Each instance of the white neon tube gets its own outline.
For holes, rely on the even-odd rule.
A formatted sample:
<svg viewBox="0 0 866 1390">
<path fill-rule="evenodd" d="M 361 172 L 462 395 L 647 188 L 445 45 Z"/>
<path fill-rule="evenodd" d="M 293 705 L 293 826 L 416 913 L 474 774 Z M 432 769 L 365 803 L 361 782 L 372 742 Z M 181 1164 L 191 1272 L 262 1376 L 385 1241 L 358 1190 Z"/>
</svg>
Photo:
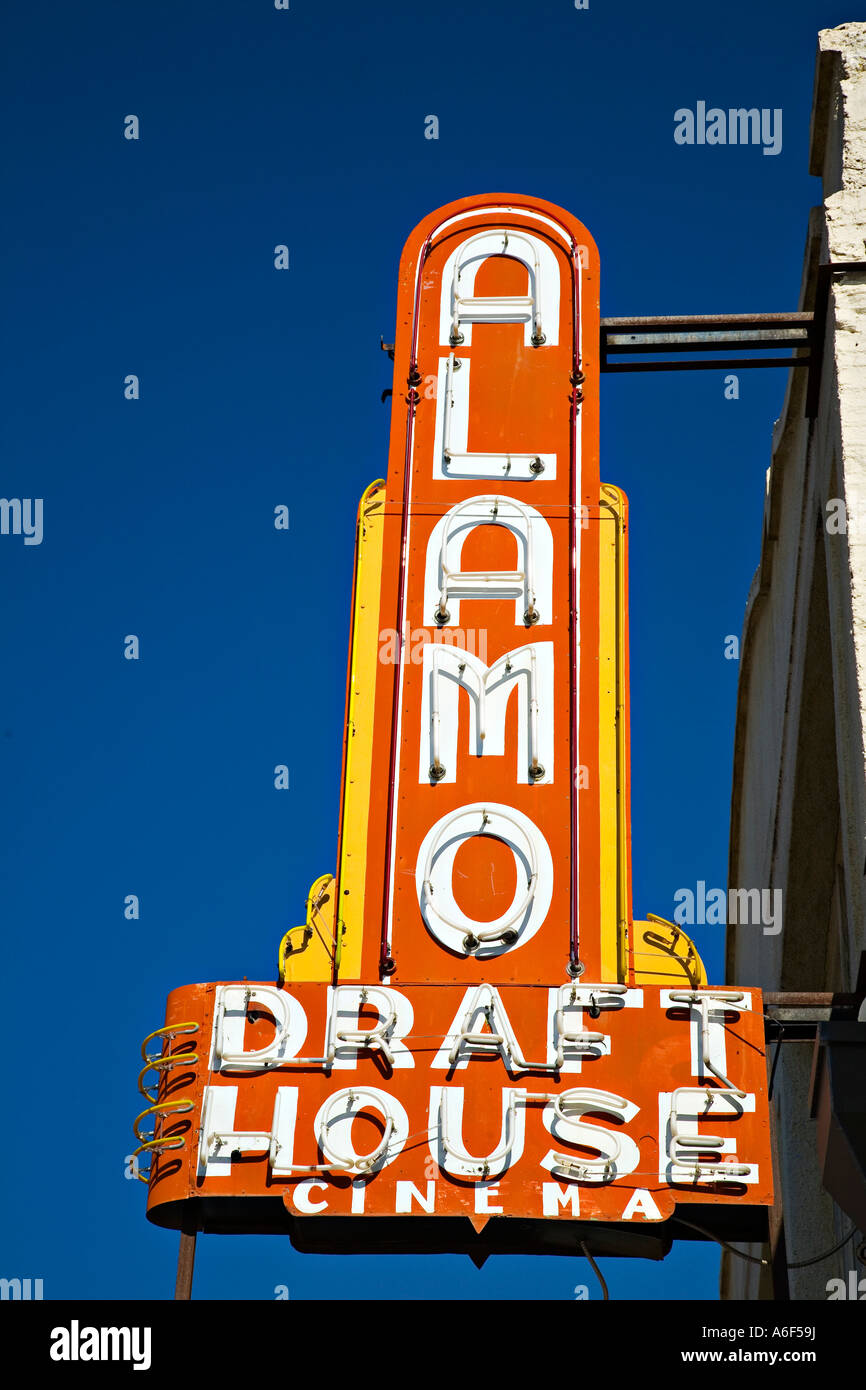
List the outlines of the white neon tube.
<svg viewBox="0 0 866 1390">
<path fill-rule="evenodd" d="M 691 1170 L 695 1182 L 707 1177 L 716 1180 L 749 1175 L 749 1166 L 720 1162 L 716 1163 L 695 1161 L 690 1152 L 678 1153 L 678 1146 L 687 1151 L 721 1150 L 724 1142 L 723 1137 L 711 1135 L 688 1135 L 679 1133 L 679 1097 L 690 1095 L 704 1098 L 704 1114 L 710 1110 L 715 1097 L 728 1101 L 736 1113 L 742 1113 L 742 1107 L 737 1106 L 736 1101 L 744 1098 L 746 1093 L 730 1088 L 715 1090 L 702 1087 L 680 1087 L 671 1094 L 670 1141 L 666 1157 L 671 1164 Z"/>
<path fill-rule="evenodd" d="M 322 1113 L 319 1133 L 316 1138 L 322 1151 L 344 1169 L 370 1172 L 385 1154 L 396 1126 L 393 1117 L 389 1114 L 385 1116 L 385 1133 L 377 1146 L 369 1155 L 349 1157 L 338 1153 L 329 1142 L 328 1133 L 332 1121 L 331 1111 L 335 1102 L 339 1101 L 347 1105 L 350 1113 L 354 1099 L 361 1099 L 366 1096 L 376 1110 L 381 1108 L 380 1098 L 368 1088 L 352 1086 L 348 1098 L 341 1092 L 337 1092 L 328 1100 Z"/>
<path fill-rule="evenodd" d="M 612 1130 L 606 1130 L 605 1137 L 612 1140 L 615 1147 L 613 1154 L 595 1159 L 579 1158 L 573 1155 L 566 1155 L 555 1152 L 551 1155 L 556 1167 L 561 1168 L 566 1175 L 570 1173 L 574 1176 L 591 1178 L 600 1177 L 606 1180 L 622 1152 L 622 1144 L 620 1136 Z M 554 1115 L 565 1124 L 574 1123 L 566 1113 L 563 1107 L 569 1103 L 570 1093 L 566 1092 L 559 1095 L 550 1097 L 554 1104 Z M 602 1108 L 606 1111 L 615 1109 L 627 1110 L 630 1103 L 624 1098 L 606 1092 Z M 585 1108 L 578 1108 L 578 1119 L 584 1114 Z"/>
<path fill-rule="evenodd" d="M 540 312 L 540 265 L 537 248 L 532 241 L 516 232 L 502 231 L 503 241 L 502 251 L 498 253 L 487 253 L 482 260 L 491 255 L 511 254 L 526 267 L 529 277 L 530 296 L 489 296 L 460 298 L 459 283 L 463 269 L 471 258 L 467 252 L 480 241 L 488 240 L 495 229 L 490 229 L 468 240 L 461 248 L 462 259 L 455 261 L 452 284 L 452 312 L 451 343 L 456 344 L 462 341 L 459 324 L 487 306 L 495 317 L 492 321 L 520 321 L 525 316 L 530 318 L 533 326 L 532 339 L 533 345 L 537 346 L 544 342 Z M 518 242 L 528 248 L 530 258 L 509 252 L 509 242 Z"/>
<path fill-rule="evenodd" d="M 397 1010 L 393 1002 L 389 1001 L 387 1018 L 372 1029 L 334 1029 L 332 1048 L 334 1053 L 341 1044 L 363 1044 L 369 1048 L 376 1046 L 383 1054 L 392 1068 L 395 1060 L 387 1041 L 397 1024 Z M 340 986 L 335 988 L 332 1010 L 333 1020 L 337 1017 Z M 368 997 L 368 989 L 362 986 L 360 993 L 362 1002 L 366 1004 Z M 376 991 L 381 998 L 382 991 Z"/>
<path fill-rule="evenodd" d="M 545 769 L 539 764 L 537 755 L 538 745 L 538 710 L 537 687 L 537 670 L 536 653 L 534 647 L 530 646 L 529 709 L 529 748 L 530 762 L 529 769 L 530 775 L 534 780 L 543 775 Z"/>
<path fill-rule="evenodd" d="M 220 1069 L 280 1069 L 292 1066 L 321 1066 L 328 1070 L 333 1066 L 338 1048 L 345 1044 L 364 1044 L 369 1047 L 378 1047 L 392 1066 L 395 1059 L 386 1041 L 397 1024 L 397 1008 L 389 1001 L 387 1005 L 387 1018 L 373 1029 L 339 1029 L 336 1025 L 341 989 L 355 987 L 335 986 L 327 1018 L 324 1056 L 315 1057 L 297 1056 L 257 1059 L 255 1053 L 225 1051 L 220 1047 L 217 1052 Z M 257 997 L 266 1004 L 268 999 L 276 995 L 282 1008 L 286 1007 L 279 991 L 269 987 L 247 987 L 244 991 L 246 1008 Z M 227 1008 L 226 997 L 229 989 L 240 990 L 240 986 L 226 986 L 220 998 L 217 1009 L 218 1025 L 216 1037 L 222 1038 L 224 1016 Z M 367 989 L 362 987 L 361 996 L 364 1002 L 367 997 Z"/>
<path fill-rule="evenodd" d="M 446 390 L 444 406 L 443 437 L 443 453 L 446 460 L 450 459 L 451 455 L 450 443 L 451 423 L 453 408 L 453 376 L 455 360 L 455 355 L 453 351 L 448 356 L 446 375 Z"/>
<path fill-rule="evenodd" d="M 443 422 L 443 442 L 442 449 L 444 465 L 456 463 L 468 469 L 475 465 L 476 469 L 483 469 L 485 464 L 493 466 L 499 461 L 503 467 L 503 479 L 510 477 L 513 465 L 520 465 L 530 480 L 539 476 L 544 470 L 544 464 L 540 455 L 536 453 L 496 453 L 453 450 L 451 446 L 451 433 L 454 408 L 454 386 L 453 377 L 458 365 L 453 350 L 447 359 Z"/>
<path fill-rule="evenodd" d="M 525 846 L 530 865 L 530 875 L 525 893 L 517 908 L 512 910 L 504 922 L 491 931 L 482 932 L 477 930 L 472 933 L 478 942 L 501 939 L 512 927 L 514 923 L 522 918 L 532 903 L 537 885 L 538 870 L 534 844 L 515 818 L 498 809 L 492 815 L 513 825 L 519 832 Z M 464 814 L 461 809 L 441 822 L 437 833 L 430 842 L 425 863 L 423 882 L 429 911 L 435 915 L 439 921 L 456 930 L 465 930 L 462 925 L 451 920 L 433 906 L 433 889 L 431 878 L 433 859 L 441 841 L 453 821 Z M 482 833 L 490 818 L 482 809 L 482 825 L 477 833 Z"/>
<path fill-rule="evenodd" d="M 257 1060 L 255 1053 L 233 1052 L 221 1045 L 224 1034 L 224 1021 L 227 1010 L 236 1008 L 232 996 L 241 992 L 241 986 L 225 986 L 221 988 L 217 1010 L 217 1024 L 216 1035 L 218 1042 L 217 1053 L 220 1069 L 240 1069 L 279 1068 L 291 1065 L 313 1065 L 330 1066 L 334 1059 L 335 1045 L 330 1038 L 330 1017 L 326 1039 L 327 1056 L 319 1057 L 274 1057 Z M 244 1013 L 248 1011 L 250 1003 L 257 999 L 276 1014 L 277 1008 L 282 1012 L 282 1028 L 288 1025 L 288 1005 L 284 993 L 269 986 L 257 987 L 249 986 L 243 989 Z"/>
<path fill-rule="evenodd" d="M 701 1056 L 702 1066 L 708 1070 L 728 1089 L 741 1096 L 746 1093 L 738 1092 L 731 1081 L 718 1070 L 712 1062 L 710 1056 L 711 1049 L 709 1012 L 711 1004 L 715 1002 L 723 1003 L 733 1011 L 737 1011 L 744 999 L 744 993 L 740 991 L 713 990 L 715 991 L 681 991 L 668 993 L 671 1003 L 685 1003 L 697 1007 L 701 1017 Z"/>
<path fill-rule="evenodd" d="M 497 997 L 491 986 L 482 983 L 478 985 L 463 1020 L 463 1028 L 456 1038 L 448 1056 L 449 1065 L 456 1065 L 461 1048 L 465 1045 L 476 1049 L 488 1047 L 503 1048 L 516 1069 L 555 1072 L 560 1064 L 553 1062 L 530 1062 L 523 1057 L 518 1042 L 504 1013 L 501 1023 L 495 1018 Z M 484 1012 L 491 1032 L 485 1033 L 471 1032 L 472 1019 L 480 1009 Z M 489 1001 L 485 1004 L 480 1003 L 484 990 L 490 991 Z M 603 1035 L 594 1035 L 601 1039 Z"/>
<path fill-rule="evenodd" d="M 514 1145 L 514 1114 L 518 1103 L 526 1103 L 527 1095 L 526 1090 L 512 1090 L 509 1094 L 503 1129 L 503 1137 L 501 1147 L 483 1159 L 474 1159 L 454 1149 L 449 1141 L 446 1122 L 445 1090 L 443 1087 L 439 1104 L 439 1135 L 445 1152 L 458 1164 L 477 1163 L 483 1178 L 492 1169 L 506 1166 Z M 536 1095 L 533 1100 L 540 1099 Z"/>
<path fill-rule="evenodd" d="M 682 1003 L 697 1008 L 701 1019 L 701 1067 L 712 1074 L 722 1085 L 717 1091 L 706 1087 L 680 1087 L 671 1095 L 670 1133 L 671 1137 L 667 1155 L 669 1162 L 691 1170 L 695 1181 L 706 1179 L 723 1180 L 749 1174 L 750 1167 L 725 1163 L 695 1162 L 688 1151 L 722 1150 L 724 1141 L 720 1136 L 681 1134 L 679 1130 L 679 1101 L 681 1096 L 698 1096 L 704 1098 L 704 1114 L 708 1113 L 716 1096 L 727 1101 L 738 1114 L 743 1112 L 737 1102 L 746 1098 L 746 1092 L 738 1089 L 713 1063 L 710 1056 L 711 1047 L 709 1013 L 712 1003 L 720 1004 L 735 1011 L 744 1006 L 744 992 L 719 990 L 703 991 L 671 991 L 668 996 L 671 1003 Z"/>
<path fill-rule="evenodd" d="M 439 697 L 439 650 L 434 645 L 432 655 L 431 729 L 432 755 L 430 775 L 433 780 L 441 780 L 445 773 L 445 769 L 440 760 L 440 720 Z"/>
<path fill-rule="evenodd" d="M 440 780 L 445 771 L 440 759 L 440 715 L 439 684 L 442 655 L 446 656 L 458 665 L 459 683 L 468 691 L 475 694 L 477 699 L 477 730 L 479 740 L 483 742 L 487 734 L 487 705 L 488 683 L 498 668 L 502 659 L 486 669 L 480 675 L 463 660 L 461 649 L 443 648 L 437 644 L 431 644 L 432 687 L 431 704 L 431 777 Z M 528 686 L 529 733 L 529 772 L 531 779 L 536 780 L 544 775 L 545 770 L 538 760 L 538 733 L 539 709 L 536 647 L 529 642 L 507 654 L 505 675 L 511 674 L 515 660 L 525 653 L 529 654 Z M 463 674 L 468 668 L 470 676 L 463 679 Z M 525 672 L 521 670 L 516 673 L 516 679 Z"/>
<path fill-rule="evenodd" d="M 627 986 L 618 984 L 602 985 L 584 985 L 579 987 L 572 983 L 559 986 L 558 1006 L 555 1013 L 555 1026 L 557 1045 L 556 1056 L 554 1065 L 556 1069 L 562 1068 L 565 1060 L 564 1053 L 566 1044 L 578 1048 L 589 1048 L 605 1041 L 605 1034 L 586 1031 L 570 1031 L 565 1024 L 565 1014 L 568 1009 L 577 1008 L 583 1009 L 594 1004 L 596 1008 L 609 1007 L 596 996 L 610 995 L 618 998 L 627 995 Z M 568 1001 L 564 1002 L 565 990 L 569 993 Z M 582 996 L 589 995 L 588 1001 Z"/>
<path fill-rule="evenodd" d="M 440 623 L 447 622 L 450 616 L 447 607 L 449 592 L 456 590 L 457 583 L 468 585 L 518 584 L 525 587 L 527 607 L 524 621 L 533 624 L 538 621 L 534 583 L 533 545 L 531 516 L 527 508 L 514 499 L 491 495 L 484 495 L 468 499 L 458 505 L 450 512 L 442 533 L 440 553 L 440 566 L 442 577 L 439 602 L 435 615 L 436 621 Z M 477 524 L 507 524 L 498 517 L 500 509 L 512 509 L 525 521 L 526 571 L 450 571 L 447 562 L 447 547 L 454 521 L 467 509 L 486 502 L 493 503 L 489 520 L 480 516 Z"/>
</svg>

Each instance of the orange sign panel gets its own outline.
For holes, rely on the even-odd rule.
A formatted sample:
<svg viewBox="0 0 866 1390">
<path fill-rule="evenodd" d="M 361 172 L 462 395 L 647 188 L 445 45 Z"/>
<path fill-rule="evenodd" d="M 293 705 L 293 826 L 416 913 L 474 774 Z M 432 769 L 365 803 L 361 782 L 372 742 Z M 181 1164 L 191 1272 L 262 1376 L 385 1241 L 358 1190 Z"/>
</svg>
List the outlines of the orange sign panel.
<svg viewBox="0 0 866 1390">
<path fill-rule="evenodd" d="M 598 464 L 599 266 L 595 245 L 582 224 L 551 204 L 496 195 L 462 200 L 432 214 L 412 233 L 401 261 L 389 473 L 365 492 L 359 511 L 338 870 L 315 881 L 305 923 L 282 942 L 278 981 L 191 986 L 171 994 L 161 1052 L 145 1054 L 153 1069 L 149 1216 L 176 1225 L 188 1213 L 207 1229 L 297 1229 L 328 1217 L 388 1217 L 381 1239 L 422 1242 L 436 1217 L 467 1218 L 477 1230 L 496 1217 L 520 1219 L 523 1248 L 541 1248 L 554 1222 L 661 1223 L 680 1205 L 753 1214 L 772 1202 L 761 1004 L 756 990 L 711 990 L 692 944 L 670 923 L 633 923 L 631 909 L 628 764 L 626 500 L 600 481 Z"/>
<path fill-rule="evenodd" d="M 159 1158 L 151 1187 L 151 1215 L 172 1225 L 185 1202 L 198 1198 L 217 1227 L 229 1219 L 234 1198 L 259 1198 L 284 1203 L 289 1215 L 460 1216 L 480 1227 L 493 1215 L 620 1222 L 665 1221 L 681 1205 L 718 1203 L 755 1205 L 772 1201 L 760 993 L 753 991 L 704 991 L 575 983 L 546 986 L 512 985 L 296 985 L 290 991 L 266 984 L 238 983 L 185 987 L 169 997 L 169 1030 L 198 1027 L 194 1042 L 175 1035 L 171 1081 L 164 1096 L 186 1097 L 198 1120 L 197 1131 Z M 188 1069 L 183 1057 L 196 1048 L 200 1055 Z"/>
</svg>

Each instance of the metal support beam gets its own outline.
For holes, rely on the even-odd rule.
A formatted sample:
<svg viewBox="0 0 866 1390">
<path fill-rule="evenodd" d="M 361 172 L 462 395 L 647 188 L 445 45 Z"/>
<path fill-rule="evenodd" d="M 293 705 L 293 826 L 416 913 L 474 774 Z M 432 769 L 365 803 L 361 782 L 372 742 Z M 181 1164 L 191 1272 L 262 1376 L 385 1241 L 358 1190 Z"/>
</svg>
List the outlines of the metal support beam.
<svg viewBox="0 0 866 1390">
<path fill-rule="evenodd" d="M 772 1042 L 814 1041 L 820 1024 L 833 1020 L 848 1022 L 855 1021 L 863 995 L 826 992 L 766 992 L 763 996 L 767 1040 Z"/>
<path fill-rule="evenodd" d="M 197 1234 L 193 1218 L 185 1218 L 181 1230 L 178 1259 L 175 1294 L 175 1301 L 186 1301 L 191 1299 Z"/>
<path fill-rule="evenodd" d="M 735 369 L 739 371 L 746 369 L 777 367 L 787 368 L 796 367 L 809 367 L 811 364 L 808 358 L 731 358 L 702 361 L 607 363 L 601 366 L 601 371 L 606 373 L 635 372 Z"/>
<path fill-rule="evenodd" d="M 782 1176 L 779 1151 L 779 1120 L 778 1103 L 772 1106 L 771 1138 L 773 1170 L 774 1204 L 768 1215 L 769 1223 L 769 1248 L 772 1295 L 774 1301 L 790 1301 L 790 1293 L 785 1228 Z"/>
<path fill-rule="evenodd" d="M 816 417 L 824 353 L 826 321 L 832 277 L 839 275 L 866 272 L 866 261 L 825 263 L 818 266 L 814 312 L 685 316 L 661 316 L 600 319 L 600 372 L 628 372 L 774 368 L 809 368 L 805 416 Z M 742 354 L 789 348 L 800 355 L 780 357 L 744 355 L 722 359 L 709 357 L 702 360 L 610 361 L 611 356 L 642 357 L 656 353 L 712 353 L 729 349 Z"/>
<path fill-rule="evenodd" d="M 824 354 L 826 321 L 831 280 L 834 275 L 856 272 L 866 272 L 866 261 L 853 262 L 825 263 L 818 266 L 817 275 L 813 336 L 811 357 L 812 361 L 809 377 L 805 412 L 806 418 L 813 419 L 817 413 Z"/>
<path fill-rule="evenodd" d="M 807 312 L 784 313 L 618 318 L 601 319 L 600 368 L 602 372 L 716 369 L 730 367 L 739 368 L 809 366 L 809 356 L 774 358 L 741 356 L 720 360 L 644 362 L 640 361 L 610 362 L 610 355 L 645 355 L 653 353 L 706 353 L 729 349 L 741 352 L 782 348 L 801 349 L 810 348 L 815 316 Z"/>
</svg>

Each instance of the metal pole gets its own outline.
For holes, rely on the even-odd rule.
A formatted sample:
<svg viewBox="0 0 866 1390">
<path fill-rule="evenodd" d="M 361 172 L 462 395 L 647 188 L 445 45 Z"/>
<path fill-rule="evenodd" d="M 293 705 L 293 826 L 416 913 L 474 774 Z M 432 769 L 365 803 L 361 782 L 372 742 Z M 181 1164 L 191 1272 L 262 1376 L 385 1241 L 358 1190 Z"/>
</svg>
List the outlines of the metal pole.
<svg viewBox="0 0 866 1390">
<path fill-rule="evenodd" d="M 174 1299 L 186 1301 L 191 1299 L 196 1245 L 196 1228 L 193 1216 L 186 1216 L 181 1228 L 175 1292 Z"/>
<path fill-rule="evenodd" d="M 772 1102 L 771 1138 L 774 1190 L 774 1204 L 769 1213 L 769 1237 L 770 1273 L 773 1301 L 790 1301 L 787 1258 L 781 1166 L 778 1139 L 779 1108 L 777 1102 Z"/>
</svg>

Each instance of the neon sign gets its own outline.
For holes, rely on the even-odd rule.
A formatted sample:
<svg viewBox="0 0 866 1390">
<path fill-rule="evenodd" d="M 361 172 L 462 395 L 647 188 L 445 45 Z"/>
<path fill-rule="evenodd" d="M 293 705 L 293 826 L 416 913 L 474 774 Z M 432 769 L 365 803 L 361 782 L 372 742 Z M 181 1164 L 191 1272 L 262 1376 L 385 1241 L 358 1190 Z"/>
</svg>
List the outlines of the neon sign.
<svg viewBox="0 0 866 1390">
<path fill-rule="evenodd" d="M 557 1248 L 553 1229 L 576 1218 L 618 1228 L 665 1222 L 690 1206 L 726 1231 L 759 1236 L 773 1198 L 760 991 L 710 988 L 693 944 L 673 923 L 632 920 L 630 870 L 626 498 L 600 481 L 598 462 L 598 254 L 584 226 L 550 203 L 496 196 L 464 199 L 432 214 L 410 236 L 400 266 L 389 476 L 366 490 L 359 510 L 337 871 L 313 884 L 305 927 L 286 934 L 277 981 L 194 985 L 172 992 L 158 1049 L 145 1055 L 151 1129 L 138 1134 L 152 1158 L 147 1214 L 159 1224 L 179 1225 L 193 1209 L 199 1229 L 288 1230 L 299 1243 L 337 1249 L 351 1244 L 347 1226 L 326 1218 L 376 1217 L 363 1238 L 368 1248 L 461 1248 L 463 1224 L 434 1227 L 439 1218 L 465 1218 L 478 1233 L 497 1217 L 512 1222 L 511 1249 Z"/>
</svg>

